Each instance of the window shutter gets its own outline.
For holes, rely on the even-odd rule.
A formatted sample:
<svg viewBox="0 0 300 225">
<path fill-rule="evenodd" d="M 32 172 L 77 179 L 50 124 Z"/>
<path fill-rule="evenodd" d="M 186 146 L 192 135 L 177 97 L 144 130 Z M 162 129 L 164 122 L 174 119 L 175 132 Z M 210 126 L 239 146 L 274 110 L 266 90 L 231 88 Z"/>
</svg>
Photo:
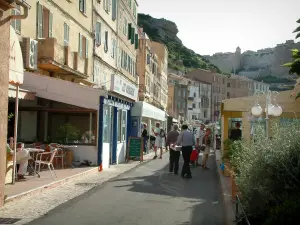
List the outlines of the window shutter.
<svg viewBox="0 0 300 225">
<path fill-rule="evenodd" d="M 132 25 L 130 22 L 128 25 L 128 40 L 130 40 L 132 36 L 131 37 L 132 33 L 131 31 L 132 29 Z"/>
<path fill-rule="evenodd" d="M 49 37 L 51 38 L 53 36 L 52 31 L 53 17 L 53 15 L 50 11 L 49 13 Z"/>
<path fill-rule="evenodd" d="M 37 3 L 37 38 L 42 38 L 43 36 L 43 9 L 42 5 L 38 2 Z"/>
<path fill-rule="evenodd" d="M 101 24 L 102 23 L 98 22 L 96 24 L 96 43 L 97 45 L 101 45 Z"/>
<path fill-rule="evenodd" d="M 117 2 L 116 1 L 118 0 L 112 0 L 112 20 L 115 21 L 117 16 Z"/>
<path fill-rule="evenodd" d="M 79 0 L 79 8 L 81 12 L 84 12 L 84 0 Z"/>
<path fill-rule="evenodd" d="M 107 0 L 108 2 L 108 12 L 110 12 L 111 4 L 111 0 Z"/>
<path fill-rule="evenodd" d="M 89 45 L 89 41 L 86 37 L 86 42 L 85 40 L 86 45 L 85 52 L 86 50 L 85 55 L 86 60 L 88 57 L 88 49 Z"/>
<path fill-rule="evenodd" d="M 137 34 L 135 34 L 135 49 L 138 49 L 139 47 L 139 35 Z"/>
<path fill-rule="evenodd" d="M 135 28 L 132 28 L 131 31 L 131 44 L 134 44 L 135 40 Z"/>
<path fill-rule="evenodd" d="M 103 0 L 103 8 L 106 12 L 106 1 L 108 0 Z"/>
<path fill-rule="evenodd" d="M 107 54 L 108 50 L 108 31 L 105 31 L 105 39 L 104 50 Z"/>
<path fill-rule="evenodd" d="M 79 56 L 82 57 L 82 37 L 80 33 L 79 34 L 79 44 L 78 48 Z"/>
</svg>

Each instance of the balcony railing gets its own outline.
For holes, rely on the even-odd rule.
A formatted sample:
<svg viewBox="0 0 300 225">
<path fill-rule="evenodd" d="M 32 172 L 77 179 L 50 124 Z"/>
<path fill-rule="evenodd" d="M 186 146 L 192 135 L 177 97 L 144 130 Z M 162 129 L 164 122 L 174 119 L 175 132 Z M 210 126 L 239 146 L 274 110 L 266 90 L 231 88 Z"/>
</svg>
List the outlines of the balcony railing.
<svg viewBox="0 0 300 225">
<path fill-rule="evenodd" d="M 56 38 L 48 38 L 44 39 L 38 39 L 38 68 L 61 75 L 70 75 L 81 78 L 87 78 L 88 74 L 88 59 L 83 58 L 79 56 L 78 52 L 71 52 L 70 47 L 66 47 L 58 44 Z"/>
</svg>

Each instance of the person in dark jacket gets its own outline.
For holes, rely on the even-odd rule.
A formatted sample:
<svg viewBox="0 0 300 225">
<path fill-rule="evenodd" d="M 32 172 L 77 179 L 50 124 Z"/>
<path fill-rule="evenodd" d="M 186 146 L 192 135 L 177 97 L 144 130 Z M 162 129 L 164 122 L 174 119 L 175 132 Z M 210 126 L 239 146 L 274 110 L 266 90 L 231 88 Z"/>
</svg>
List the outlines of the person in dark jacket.
<svg viewBox="0 0 300 225">
<path fill-rule="evenodd" d="M 242 132 L 240 128 L 240 126 L 241 126 L 239 122 L 237 123 L 236 124 L 236 129 L 233 129 L 231 132 L 230 136 L 230 140 L 237 141 L 235 140 L 240 140 L 242 136 Z"/>
<path fill-rule="evenodd" d="M 148 151 L 148 140 L 149 138 L 147 128 L 147 124 L 143 124 L 143 128 L 144 127 L 141 137 L 142 135 L 144 142 L 144 153 L 146 153 L 147 155 Z"/>
<path fill-rule="evenodd" d="M 178 175 L 179 165 L 180 151 L 175 151 L 174 149 L 174 145 L 176 144 L 178 136 L 179 136 L 178 127 L 177 123 L 173 125 L 173 130 L 171 131 L 167 134 L 166 145 L 169 146 L 170 151 L 169 160 L 170 161 L 169 168 L 169 172 L 172 173 L 174 172 L 175 175 Z"/>
</svg>

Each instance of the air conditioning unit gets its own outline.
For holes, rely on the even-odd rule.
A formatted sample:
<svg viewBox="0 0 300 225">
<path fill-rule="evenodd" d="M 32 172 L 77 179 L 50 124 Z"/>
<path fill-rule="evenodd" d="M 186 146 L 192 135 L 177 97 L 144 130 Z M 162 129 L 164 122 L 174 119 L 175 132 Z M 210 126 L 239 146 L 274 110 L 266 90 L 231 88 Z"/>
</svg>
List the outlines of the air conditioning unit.
<svg viewBox="0 0 300 225">
<path fill-rule="evenodd" d="M 31 38 L 23 38 L 22 45 L 22 52 L 23 56 L 24 68 L 30 70 L 37 70 L 37 66 L 38 50 L 38 41 L 35 40 Z"/>
</svg>

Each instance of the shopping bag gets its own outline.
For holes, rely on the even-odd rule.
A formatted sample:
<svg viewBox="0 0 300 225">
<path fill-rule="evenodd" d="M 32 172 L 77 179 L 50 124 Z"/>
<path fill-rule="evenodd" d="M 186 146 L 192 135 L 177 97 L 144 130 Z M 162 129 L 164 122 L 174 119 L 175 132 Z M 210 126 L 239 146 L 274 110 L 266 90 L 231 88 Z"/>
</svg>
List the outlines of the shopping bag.
<svg viewBox="0 0 300 225">
<path fill-rule="evenodd" d="M 190 159 L 190 161 L 196 161 L 198 157 L 198 153 L 196 149 L 194 149 L 191 154 Z"/>
</svg>

